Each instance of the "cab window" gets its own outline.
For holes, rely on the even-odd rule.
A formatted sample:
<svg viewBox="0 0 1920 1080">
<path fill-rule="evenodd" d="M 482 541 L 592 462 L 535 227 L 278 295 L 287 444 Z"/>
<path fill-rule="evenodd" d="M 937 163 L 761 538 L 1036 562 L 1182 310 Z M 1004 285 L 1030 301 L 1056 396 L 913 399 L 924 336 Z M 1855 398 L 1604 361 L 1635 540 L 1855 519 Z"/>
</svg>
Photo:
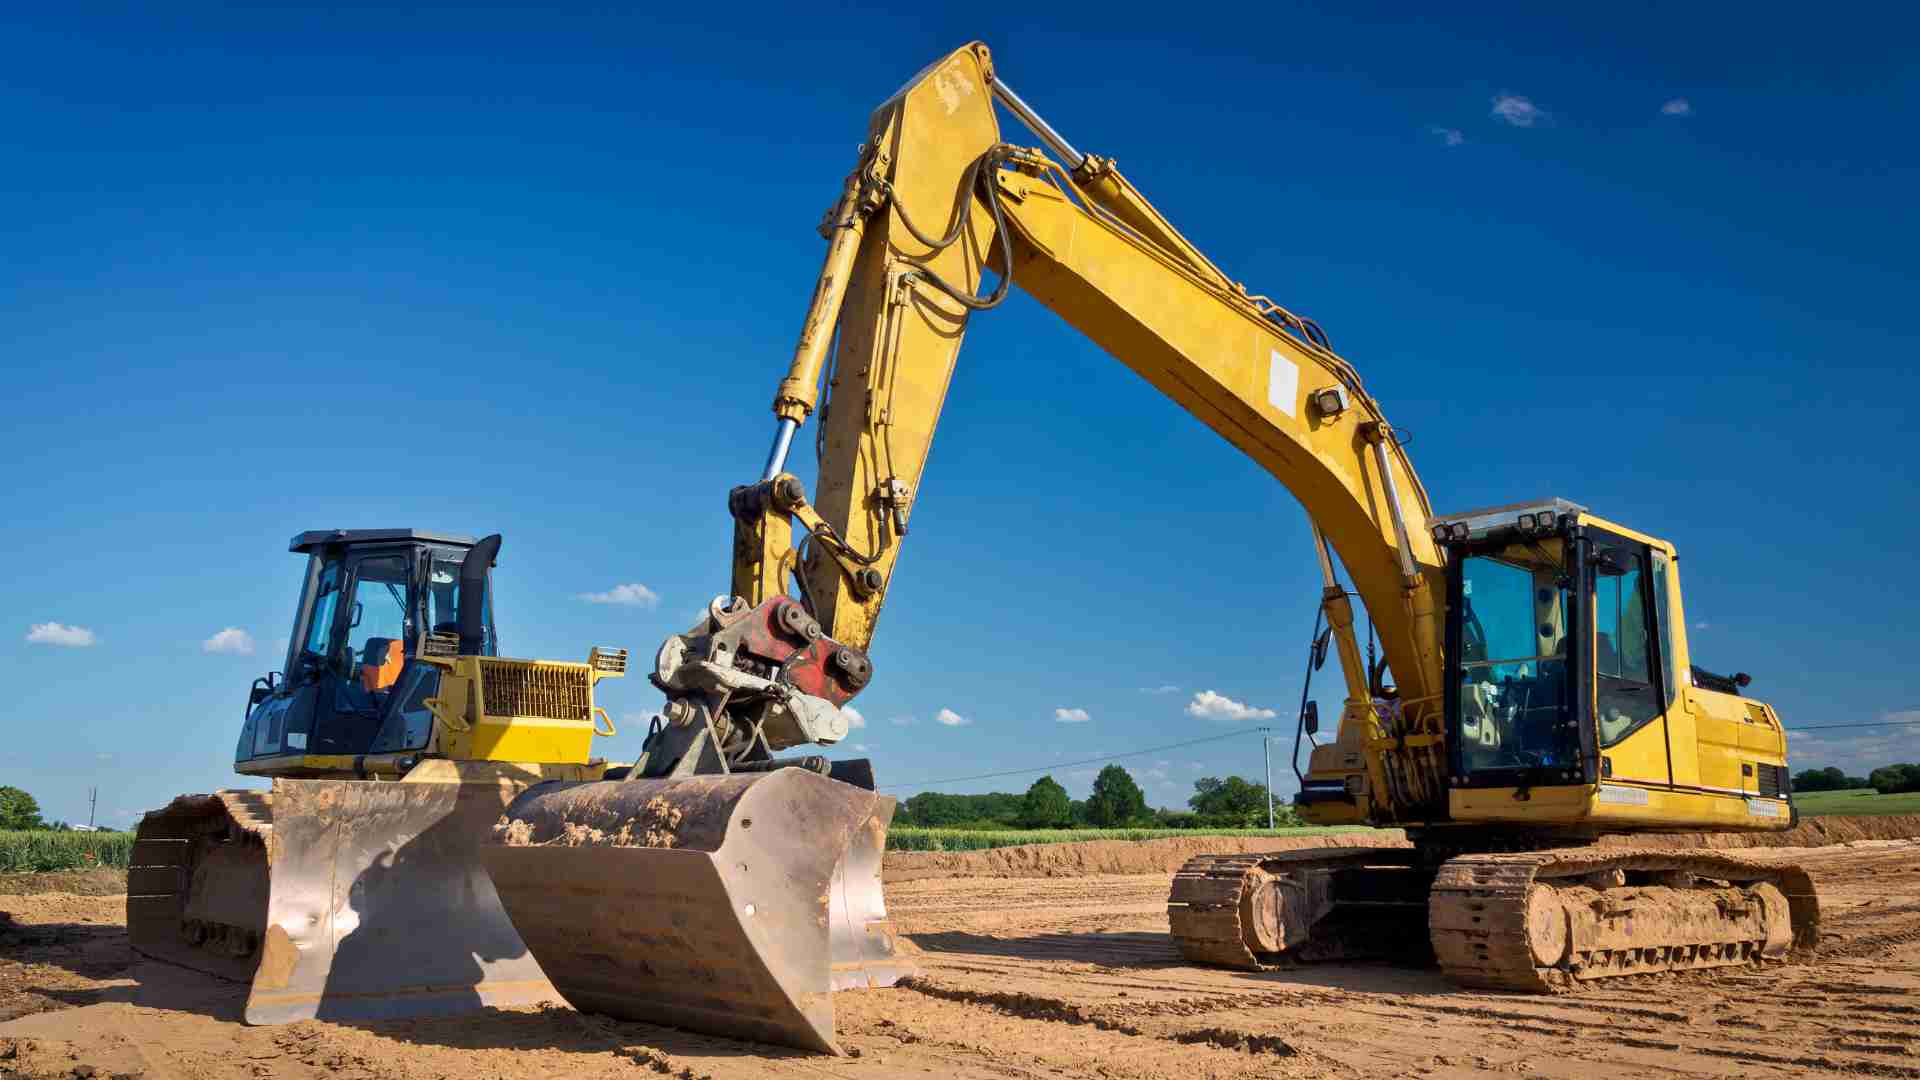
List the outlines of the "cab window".
<svg viewBox="0 0 1920 1080">
<path fill-rule="evenodd" d="M 1653 686 L 1652 667 L 1654 652 L 1651 624 L 1645 598 L 1647 561 L 1644 549 L 1622 545 L 1596 549 L 1594 584 L 1594 640 L 1595 702 L 1601 746 L 1611 746 L 1664 711 Z"/>
<path fill-rule="evenodd" d="M 1666 705 L 1670 708 L 1677 703 L 1680 685 L 1673 646 L 1673 618 L 1669 596 L 1669 561 L 1663 553 L 1656 550 L 1651 553 L 1653 594 Z"/>
</svg>

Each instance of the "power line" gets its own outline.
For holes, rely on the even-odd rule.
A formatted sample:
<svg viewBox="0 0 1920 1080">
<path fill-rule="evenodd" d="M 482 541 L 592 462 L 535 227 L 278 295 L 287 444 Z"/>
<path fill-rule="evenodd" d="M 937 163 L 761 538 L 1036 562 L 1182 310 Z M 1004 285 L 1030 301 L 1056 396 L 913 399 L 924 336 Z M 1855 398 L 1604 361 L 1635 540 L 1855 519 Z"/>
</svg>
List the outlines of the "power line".
<svg viewBox="0 0 1920 1080">
<path fill-rule="evenodd" d="M 1056 763 L 1047 765 L 926 781 L 914 781 L 880 786 L 880 791 L 910 786 L 927 787 L 955 783 L 1007 777 L 1101 763 L 1162 752 L 1179 748 L 1246 736 L 1251 733 L 1271 731 L 1270 727 L 1258 727 L 1094 758 Z"/>
<path fill-rule="evenodd" d="M 1920 719 L 1909 719 L 1907 720 L 1890 720 L 1809 726 L 1791 727 L 1785 729 L 1787 734 L 1794 734 L 1802 732 L 1813 731 L 1869 727 L 1913 725 L 1920 724 Z"/>
</svg>

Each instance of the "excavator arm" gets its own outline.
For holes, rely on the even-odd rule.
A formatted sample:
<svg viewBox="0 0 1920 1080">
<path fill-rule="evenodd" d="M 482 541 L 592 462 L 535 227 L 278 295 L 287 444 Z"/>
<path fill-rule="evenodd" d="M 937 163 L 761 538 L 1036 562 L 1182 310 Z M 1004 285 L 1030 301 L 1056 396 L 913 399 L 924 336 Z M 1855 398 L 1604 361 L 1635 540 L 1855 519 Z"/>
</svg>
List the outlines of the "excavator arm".
<svg viewBox="0 0 1920 1080">
<path fill-rule="evenodd" d="M 930 66 L 875 112 L 856 166 L 823 224 L 828 250 L 790 367 L 775 395 L 776 439 L 763 479 L 733 494 L 736 529 L 733 592 L 750 607 L 784 602 L 792 584 L 826 638 L 864 659 L 905 541 L 940 410 L 968 326 L 1018 285 L 1269 471 L 1299 499 L 1312 520 L 1326 587 L 1325 605 L 1349 683 L 1349 721 L 1362 725 L 1376 791 L 1391 794 L 1383 809 L 1404 820 L 1443 801 L 1440 716 L 1443 567 L 1426 527 L 1431 507 L 1396 432 L 1351 365 L 1334 352 L 1317 326 L 1231 280 L 1166 220 L 1108 159 L 1079 153 L 996 76 L 986 47 L 973 43 Z M 1391 681 L 1361 661 L 1347 589 L 1337 581 L 1327 547 L 1337 554 L 1374 621 Z M 814 421 L 820 474 L 813 495 L 784 467 L 792 438 Z M 1003 143 L 994 107 L 996 99 L 1044 140 L 1053 154 Z M 988 271 L 999 276 L 989 296 L 976 295 Z M 1384 714 L 1373 707 L 1376 697 L 1398 703 Z"/>
</svg>

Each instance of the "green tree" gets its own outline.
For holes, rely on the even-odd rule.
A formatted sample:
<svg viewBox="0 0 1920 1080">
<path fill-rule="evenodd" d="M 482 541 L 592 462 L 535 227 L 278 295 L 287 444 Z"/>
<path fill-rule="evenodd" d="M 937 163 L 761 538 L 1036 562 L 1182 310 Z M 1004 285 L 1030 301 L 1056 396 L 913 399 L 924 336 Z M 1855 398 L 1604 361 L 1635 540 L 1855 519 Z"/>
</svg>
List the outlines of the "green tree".
<svg viewBox="0 0 1920 1080">
<path fill-rule="evenodd" d="M 1124 826 L 1146 819 L 1149 815 L 1143 792 L 1124 767 L 1110 764 L 1101 770 L 1094 781 L 1087 804 L 1087 816 L 1094 825 L 1105 828 Z"/>
<path fill-rule="evenodd" d="M 1022 796 L 1000 792 L 968 795 L 933 792 L 921 792 L 902 803 L 896 815 L 896 821 L 903 825 L 946 827 L 973 827 L 986 828 L 1009 827 L 1015 824 L 1021 811 Z"/>
<path fill-rule="evenodd" d="M 1035 781 L 1023 796 L 1018 824 L 1030 828 L 1052 828 L 1063 827 L 1071 823 L 1071 804 L 1065 788 L 1048 775 Z"/>
<path fill-rule="evenodd" d="M 1868 781 L 1874 789 L 1882 795 L 1920 791 L 1920 764 L 1902 763 L 1885 766 L 1872 771 Z"/>
<path fill-rule="evenodd" d="M 1830 766 L 1823 769 L 1804 770 L 1793 777 L 1793 790 L 1804 792 L 1850 790 L 1871 786 L 1866 778 L 1848 776 L 1839 768 Z"/>
<path fill-rule="evenodd" d="M 43 829 L 44 825 L 37 802 L 28 792 L 13 786 L 0 786 L 0 829 L 15 830 Z"/>
<path fill-rule="evenodd" d="M 1195 793 L 1188 801 L 1191 808 L 1198 816 L 1202 824 L 1215 827 L 1255 828 L 1267 825 L 1268 797 L 1265 785 L 1254 784 L 1236 775 L 1225 778 L 1205 777 L 1195 782 Z"/>
</svg>

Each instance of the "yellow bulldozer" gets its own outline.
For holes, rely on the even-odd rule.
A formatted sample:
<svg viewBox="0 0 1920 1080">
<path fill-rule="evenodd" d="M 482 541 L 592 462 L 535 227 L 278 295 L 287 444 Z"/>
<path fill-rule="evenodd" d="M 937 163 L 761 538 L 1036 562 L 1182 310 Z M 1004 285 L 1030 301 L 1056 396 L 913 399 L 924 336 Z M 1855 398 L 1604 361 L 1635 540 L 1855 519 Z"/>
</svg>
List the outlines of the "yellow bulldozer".
<svg viewBox="0 0 1920 1080">
<path fill-rule="evenodd" d="M 1337 651 L 1347 693 L 1335 738 L 1312 748 L 1297 804 L 1309 821 L 1403 827 L 1414 845 L 1196 859 L 1176 876 L 1168 905 L 1172 936 L 1190 960 L 1248 968 L 1373 954 L 1432 963 L 1465 984 L 1532 991 L 1606 977 L 1779 961 L 1816 944 L 1819 903 L 1807 874 L 1786 861 L 1592 844 L 1609 833 L 1786 830 L 1794 821 L 1782 725 L 1773 710 L 1691 663 L 1673 545 L 1556 498 L 1458 514 L 1434 513 L 1400 434 L 1320 325 L 1233 280 L 1184 237 L 1105 157 L 1080 152 L 1015 93 L 977 42 L 937 59 L 878 108 L 822 231 L 828 247 L 790 364 L 774 395 L 774 443 L 758 479 L 730 492 L 732 581 L 693 627 L 660 646 L 650 679 L 667 696 L 637 762 L 615 771 L 585 759 L 591 697 L 572 698 L 568 752 L 478 750 L 484 720 L 503 716 L 501 742 L 535 748 L 534 663 L 493 660 L 482 600 L 443 647 L 428 615 L 403 647 L 398 697 L 415 669 L 444 684 L 412 712 L 386 710 L 362 750 L 290 744 L 303 677 L 352 683 L 384 657 L 377 641 L 341 658 L 364 596 L 335 600 L 332 636 L 309 628 L 330 579 L 317 553 L 284 683 L 257 689 L 240 755 L 244 771 L 370 779 L 276 779 L 266 859 L 249 854 L 259 796 L 205 796 L 148 819 L 140 851 L 183 842 L 167 881 L 193 884 L 137 896 L 136 941 L 150 951 L 228 950 L 254 971 L 254 1017 L 283 1017 L 333 1000 L 310 976 L 365 931 L 407 871 L 449 883 L 433 934 L 482 956 L 481 1000 L 505 1000 L 539 968 L 565 999 L 588 1011 L 833 1052 L 832 988 L 887 985 L 910 969 L 896 952 L 877 877 L 892 801 L 875 795 L 869 764 L 788 751 L 845 735 L 844 706 L 876 676 L 867 652 L 905 541 L 938 418 L 968 323 L 1019 286 L 1273 475 L 1306 509 L 1323 587 L 1307 675 Z M 358 957 L 341 1008 L 373 1015 L 394 1007 L 381 990 L 444 996 L 439 968 L 414 981 Z M 253 882 L 244 904 L 220 917 L 198 894 L 200 867 Z M 816 490 L 785 469 L 796 432 L 816 420 Z M 439 582 L 437 541 L 425 538 L 394 589 Z M 620 664 L 599 651 L 571 677 L 583 693 Z M 1356 596 L 1377 630 L 1379 659 L 1364 657 L 1355 629 Z M 523 672 L 495 712 L 488 664 Z M 1004 142 L 997 109 L 1016 117 L 1044 146 Z M 482 543 L 460 562 L 461 597 L 473 597 Z M 1303 692 L 1299 739 L 1315 744 L 1320 725 Z M 441 756 L 384 734 L 429 731 Z M 412 810 L 405 788 L 447 788 Z M 420 859 L 409 836 L 438 834 Z"/>
<path fill-rule="evenodd" d="M 244 1017 L 251 1023 L 395 1018 L 559 999 L 498 897 L 479 854 L 515 795 L 544 780 L 590 781 L 626 773 L 590 755 L 594 737 L 614 735 L 612 719 L 593 699 L 597 682 L 626 674 L 627 650 L 594 647 L 582 663 L 500 657 L 489 580 L 502 539 L 386 529 L 310 531 L 294 536 L 289 549 L 307 556 L 305 581 L 282 672 L 254 681 L 234 757 L 238 773 L 271 779 L 271 791 L 240 789 L 180 797 L 140 821 L 128 875 L 130 942 L 143 954 L 251 984 Z M 861 928 L 861 938 L 892 943 L 880 897 L 879 860 L 894 801 L 873 794 L 869 766 L 845 762 L 825 801 L 816 796 L 804 821 L 764 811 L 758 838 L 778 849 L 767 863 L 818 877 L 815 894 L 836 890 L 817 927 L 782 927 L 779 939 L 791 951 L 853 940 L 848 932 L 826 933 L 827 916 Z M 674 890 L 612 920 L 627 935 L 657 934 L 651 962 L 667 966 L 679 941 L 690 954 L 679 993 L 719 993 L 730 956 L 723 942 L 674 936 L 724 898 L 713 894 L 741 876 L 738 841 L 723 848 L 729 793 L 687 794 L 670 811 L 679 842 L 656 879 Z M 785 998 L 813 991 L 806 975 L 887 984 L 905 970 L 870 951 L 827 960 L 801 956 L 760 989 L 771 1001 L 736 1000 L 742 1011 L 779 1011 Z M 788 800 L 793 786 L 781 776 L 743 802 Z"/>
</svg>

